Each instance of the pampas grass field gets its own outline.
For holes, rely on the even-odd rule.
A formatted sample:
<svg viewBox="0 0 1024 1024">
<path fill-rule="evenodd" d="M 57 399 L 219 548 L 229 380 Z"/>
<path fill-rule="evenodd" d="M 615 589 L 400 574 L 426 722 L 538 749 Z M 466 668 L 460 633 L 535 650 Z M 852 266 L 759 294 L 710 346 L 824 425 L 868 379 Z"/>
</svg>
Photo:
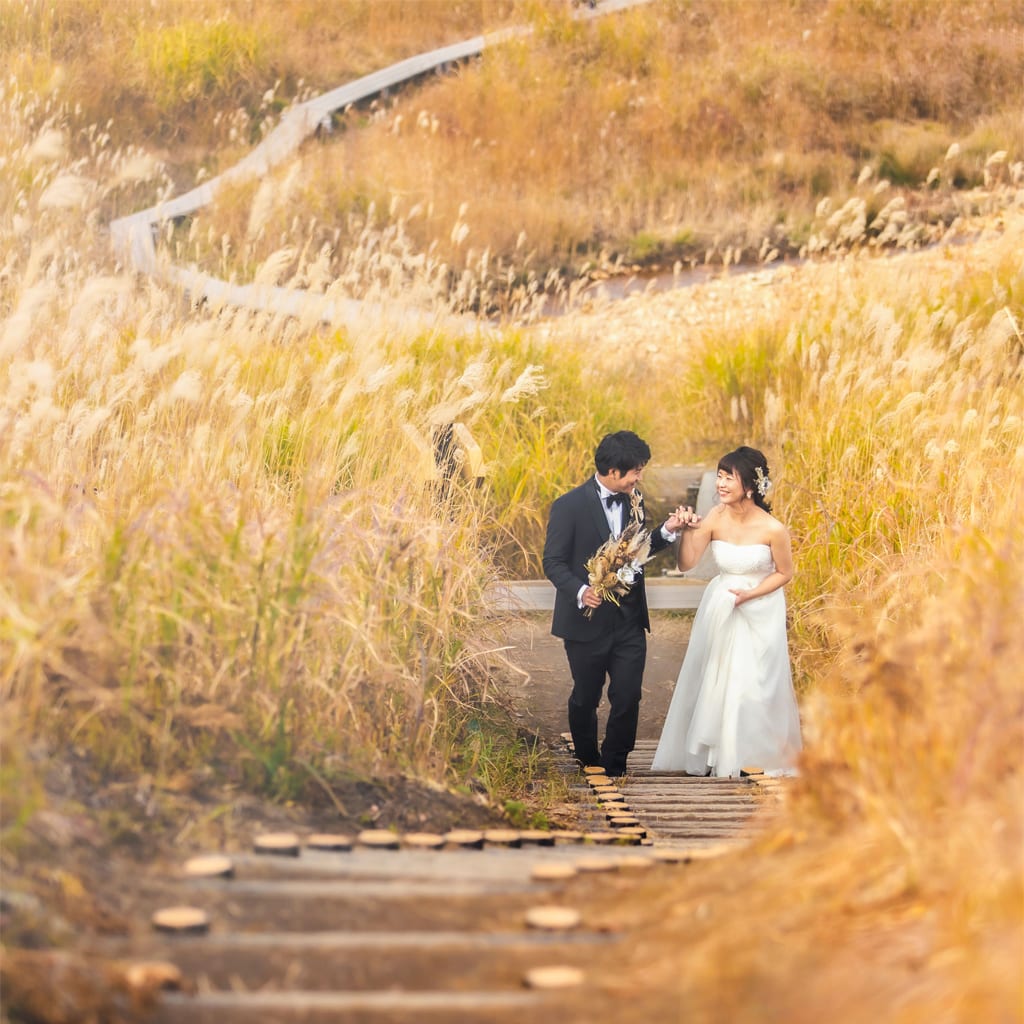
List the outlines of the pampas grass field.
<svg viewBox="0 0 1024 1024">
<path fill-rule="evenodd" d="M 656 3 L 588 24 L 570 19 L 570 4 L 530 5 L 531 35 L 485 50 L 481 59 L 400 94 L 341 114 L 334 131 L 268 180 L 222 193 L 190 240 L 187 257 L 211 268 L 221 263 L 220 239 L 232 239 L 234 272 L 243 278 L 304 228 L 315 249 L 347 252 L 366 229 L 395 229 L 445 266 L 457 301 L 471 308 L 507 310 L 521 306 L 531 288 L 557 279 L 563 287 L 610 272 L 755 262 L 861 246 L 916 248 L 940 238 L 955 219 L 977 211 L 981 198 L 972 189 L 1007 173 L 997 154 L 1021 151 L 1024 67 L 1020 5 L 1001 3 Z"/>
<path fill-rule="evenodd" d="M 688 1020 L 889 1020 L 1017 1020 L 1022 998 L 1022 923 L 1024 691 L 1021 686 L 1024 533 L 1019 512 L 1024 493 L 1024 218 L 1018 208 L 966 250 L 946 249 L 910 259 L 843 262 L 802 271 L 778 290 L 770 315 L 754 314 L 743 328 L 721 329 L 725 316 L 703 315 L 705 338 L 680 359 L 674 408 L 688 410 L 675 429 L 681 439 L 749 440 L 766 448 L 777 480 L 775 511 L 792 529 L 798 572 L 789 589 L 791 640 L 806 741 L 801 782 L 788 789 L 786 823 L 741 852 L 692 866 L 678 884 L 609 911 L 610 924 L 644 926 L 628 983 L 652 995 L 640 1004 L 653 1016 L 686 1005 Z M 657 329 L 636 343 L 658 347 Z M 629 325 L 618 342 L 628 349 Z"/>
<path fill-rule="evenodd" d="M 238 34 L 239 6 L 224 5 L 219 69 L 197 95 L 158 67 L 153 48 L 210 28 L 213 8 L 162 2 L 144 30 L 140 5 L 121 25 L 86 2 L 64 6 L 8 4 L 4 46 L 20 54 L 0 86 L 0 355 L 6 379 L 0 402 L 2 796 L 4 872 L 18 884 L 41 816 L 60 804 L 52 782 L 58 769 L 152 793 L 139 818 L 166 798 L 224 787 L 299 808 L 332 800 L 342 780 L 406 776 L 440 788 L 482 787 L 496 805 L 523 797 L 535 767 L 516 737 L 501 686 L 509 667 L 486 589 L 497 580 L 536 575 L 549 501 L 588 471 L 595 439 L 625 425 L 648 437 L 660 463 L 709 460 L 741 442 L 764 448 L 773 471 L 775 511 L 792 531 L 797 569 L 787 600 L 807 750 L 780 822 L 747 849 L 687 867 L 668 885 L 601 906 L 609 923 L 643 928 L 605 991 L 630 996 L 653 1019 L 812 1021 L 1019 1021 L 1022 994 L 1024 659 L 1024 192 L 1019 77 L 1024 12 L 1018 4 L 770 4 L 792 47 L 829 46 L 747 65 L 754 5 L 659 4 L 584 32 L 547 5 L 462 5 L 443 27 L 424 4 L 341 5 L 366 42 L 360 53 L 328 41 L 329 69 L 354 73 L 522 16 L 534 19 L 537 35 L 434 84 L 297 157 L 282 194 L 257 183 L 162 237 L 163 255 L 233 276 L 324 290 L 343 277 L 347 293 L 421 311 L 419 326 L 367 316 L 348 327 L 196 304 L 175 288 L 128 273 L 110 250 L 107 219 L 174 191 L 186 165 L 167 161 L 168 126 L 201 107 L 189 176 L 251 145 L 259 104 L 279 76 L 295 97 L 306 87 L 281 70 L 313 46 L 303 19 L 322 9 L 296 1 L 290 52 L 272 5 L 255 4 L 250 37 Z M 449 316 L 497 294 L 495 280 L 536 290 L 576 243 L 636 256 L 637 237 L 722 239 L 764 265 L 781 210 L 786 238 L 814 260 L 615 303 L 587 294 L 567 316 L 539 322 L 536 305 L 508 303 L 505 320 L 454 331 Z M 530 104 L 536 143 L 563 144 L 558 101 L 572 100 L 588 140 L 608 120 L 587 187 L 563 180 L 500 118 L 479 147 L 473 120 L 500 78 Z M 786 185 L 771 153 L 789 166 L 814 122 L 761 146 L 753 99 L 795 73 L 832 113 L 836 138 Z M 671 203 L 668 89 L 683 89 L 718 132 L 701 159 L 713 172 Z M 95 55 L 134 30 L 133 62 L 119 95 L 100 73 L 77 109 L 61 78 L 85 82 L 70 39 L 89 14 L 95 22 L 79 48 Z M 433 437 L 450 423 L 464 424 L 484 455 L 484 478 L 434 479 Z M 911 121 L 931 139 L 919 161 L 901 158 L 913 187 L 883 214 L 896 177 L 864 133 L 909 141 Z M 677 58 L 688 32 L 724 48 L 726 29 L 738 52 L 721 87 L 697 53 L 684 72 Z M 402 176 L 412 166 L 460 169 L 434 178 L 416 218 Z M 902 253 L 881 253 L 941 193 L 935 234 L 903 238 Z M 381 190 L 382 207 L 336 184 L 339 163 Z M 962 48 L 940 68 L 922 55 L 955 34 Z M 466 223 L 476 256 L 454 259 L 454 222 Z M 504 200 L 491 215 L 471 195 L 483 180 Z M 113 94 L 129 103 L 128 125 L 106 126 Z M 735 217 L 765 203 L 772 212 L 730 233 Z M 240 102 L 250 104 L 242 134 L 223 135 Z M 901 68 L 900 88 L 875 76 L 884 60 Z M 856 18 L 872 20 L 874 34 L 842 35 Z M 437 115 L 437 131 L 398 106 Z M 817 75 L 825 58 L 850 75 Z M 512 117 L 508 95 L 487 116 Z M 562 231 L 560 217 L 594 219 Z"/>
</svg>

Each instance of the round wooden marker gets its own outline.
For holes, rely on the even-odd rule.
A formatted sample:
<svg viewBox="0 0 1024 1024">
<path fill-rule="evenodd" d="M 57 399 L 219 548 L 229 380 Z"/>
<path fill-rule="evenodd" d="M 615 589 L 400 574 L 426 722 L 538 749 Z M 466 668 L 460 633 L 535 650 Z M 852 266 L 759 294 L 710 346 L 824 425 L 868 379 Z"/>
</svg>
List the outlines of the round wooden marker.
<svg viewBox="0 0 1024 1024">
<path fill-rule="evenodd" d="M 208 914 L 204 911 L 198 908 L 187 906 L 174 906 L 156 911 L 152 916 L 151 921 L 154 928 L 159 931 L 177 934 L 199 934 L 204 933 L 208 930 L 210 922 Z"/>
<path fill-rule="evenodd" d="M 300 843 L 297 835 L 293 833 L 282 832 L 280 833 L 268 833 L 257 836 L 254 842 L 255 853 L 262 854 L 299 857 Z"/>
<path fill-rule="evenodd" d="M 483 832 L 485 844 L 489 846 L 494 846 L 510 848 L 517 848 L 521 846 L 521 835 L 519 831 L 510 829 L 488 829 Z"/>
<path fill-rule="evenodd" d="M 350 852 L 354 844 L 352 837 L 347 835 L 318 833 L 310 835 L 306 841 L 306 847 L 313 850 L 333 852 Z"/>
<path fill-rule="evenodd" d="M 583 842 L 584 838 L 584 833 L 579 831 L 571 830 L 560 830 L 553 833 L 556 845 L 563 845 L 577 844 Z"/>
<path fill-rule="evenodd" d="M 647 834 L 642 828 L 622 827 L 616 831 L 616 841 L 618 845 L 640 845 Z"/>
<path fill-rule="evenodd" d="M 523 845 L 550 846 L 554 846 L 556 833 L 552 831 L 536 829 L 523 830 L 520 835 Z"/>
<path fill-rule="evenodd" d="M 229 857 L 221 855 L 204 855 L 191 858 L 184 865 L 184 874 L 191 878 L 233 877 L 235 870 L 234 862 Z"/>
<path fill-rule="evenodd" d="M 405 834 L 402 838 L 403 845 L 409 848 L 416 849 L 431 850 L 442 849 L 445 845 L 445 839 L 443 835 L 433 833 L 419 832 Z"/>
<path fill-rule="evenodd" d="M 466 849 L 482 849 L 484 845 L 484 836 L 482 832 L 470 830 L 452 830 L 445 834 L 444 838 L 447 844 Z"/>
<path fill-rule="evenodd" d="M 581 921 L 581 913 L 574 908 L 550 906 L 530 908 L 525 915 L 526 924 L 530 927 L 542 930 L 555 931 L 564 931 L 577 928 Z"/>
<path fill-rule="evenodd" d="M 586 833 L 583 838 L 585 842 L 601 845 L 605 845 L 613 843 L 618 839 L 618 833 L 613 831 L 595 831 Z"/>
<path fill-rule="evenodd" d="M 524 977 L 524 984 L 529 988 L 539 990 L 556 990 L 577 987 L 583 984 L 585 976 L 582 969 L 568 966 L 548 966 L 531 969 Z"/>
<path fill-rule="evenodd" d="M 393 850 L 399 849 L 401 842 L 399 835 L 389 830 L 364 830 L 357 835 L 356 840 L 358 844 L 367 848 Z"/>
<path fill-rule="evenodd" d="M 600 766 L 585 766 L 583 769 L 583 774 L 589 777 L 606 776 L 606 770 Z"/>
<path fill-rule="evenodd" d="M 635 817 L 630 810 L 623 805 L 618 804 L 616 805 L 607 805 L 603 808 L 606 816 L 610 820 L 620 817 Z"/>
<path fill-rule="evenodd" d="M 571 879 L 577 875 L 577 869 L 573 864 L 566 862 L 545 862 L 534 865 L 531 871 L 531 879 L 538 881 L 561 881 Z"/>
</svg>

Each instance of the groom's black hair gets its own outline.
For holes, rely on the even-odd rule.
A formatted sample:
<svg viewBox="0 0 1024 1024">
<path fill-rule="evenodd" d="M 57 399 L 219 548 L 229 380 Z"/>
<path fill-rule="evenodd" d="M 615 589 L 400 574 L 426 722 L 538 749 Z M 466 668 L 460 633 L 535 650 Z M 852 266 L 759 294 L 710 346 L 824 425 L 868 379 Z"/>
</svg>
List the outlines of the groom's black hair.
<svg viewBox="0 0 1024 1024">
<path fill-rule="evenodd" d="M 624 430 L 605 435 L 598 444 L 594 457 L 597 470 L 603 476 L 615 469 L 622 473 L 645 466 L 651 459 L 651 451 L 647 443 L 632 431 Z"/>
</svg>

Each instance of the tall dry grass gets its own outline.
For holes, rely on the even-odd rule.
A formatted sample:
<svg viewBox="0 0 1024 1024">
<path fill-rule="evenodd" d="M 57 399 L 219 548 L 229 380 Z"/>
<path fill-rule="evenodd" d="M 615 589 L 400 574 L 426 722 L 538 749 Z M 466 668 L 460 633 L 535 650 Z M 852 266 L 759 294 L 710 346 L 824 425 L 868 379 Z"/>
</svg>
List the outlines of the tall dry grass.
<svg viewBox="0 0 1024 1024">
<path fill-rule="evenodd" d="M 117 112 L 108 129 L 117 148 L 133 143 L 158 148 L 173 146 L 161 155 L 194 171 L 208 160 L 215 164 L 261 136 L 284 106 L 311 93 L 318 93 L 425 50 L 466 39 L 517 18 L 522 4 L 514 0 L 474 0 L 453 4 L 425 0 L 350 0 L 329 4 L 319 0 L 291 0 L 286 4 L 256 0 L 158 0 L 112 5 L 101 0 L 70 0 L 52 5 L 25 0 L 4 0 L 0 22 L 0 56 L 23 89 L 75 105 L 74 128 L 105 123 Z"/>
<path fill-rule="evenodd" d="M 1008 496 L 1021 480 L 1021 270 L 1016 248 L 1020 244 L 1019 212 L 1009 216 L 1006 232 L 984 249 L 984 262 L 949 247 L 906 262 L 857 260 L 803 272 L 791 301 L 801 307 L 773 323 L 755 322 L 725 338 L 712 330 L 698 347 L 681 378 L 677 402 L 693 409 L 702 428 L 712 436 L 746 436 L 766 445 L 781 463 L 780 497 L 802 554 L 802 571 L 791 590 L 798 605 L 812 611 L 826 595 L 847 602 L 868 583 L 887 577 L 894 563 L 906 558 L 926 561 L 939 536 L 959 524 L 984 527 L 1013 506 Z M 815 660 L 830 644 L 806 648 Z M 813 614 L 799 619 L 812 630 Z"/>
<path fill-rule="evenodd" d="M 1021 529 L 1017 513 L 1024 474 L 1021 227 L 1011 188 L 991 237 L 902 262 L 851 259 L 796 275 L 770 313 L 745 323 L 732 311 L 695 326 L 647 315 L 635 343 L 612 345 L 600 327 L 583 336 L 410 334 L 366 324 L 345 334 L 228 310 L 191 309 L 181 296 L 115 273 L 97 210 L 128 182 L 162 187 L 158 169 L 94 131 L 87 159 L 69 148 L 70 123 L 57 105 L 9 91 L 3 93 L 5 190 L 0 195 L 0 353 L 7 376 L 0 448 L 0 510 L 5 528 L 0 644 L 5 824 L 33 812 L 48 759 L 69 750 L 124 775 L 152 774 L 160 785 L 191 786 L 218 775 L 279 796 L 306 795 L 339 770 L 447 773 L 462 722 L 487 702 L 491 664 L 481 610 L 495 546 L 509 565 L 533 548 L 547 499 L 580 474 L 604 425 L 636 425 L 666 462 L 702 438 L 767 448 L 777 481 L 777 511 L 793 530 L 799 571 L 789 592 L 808 749 L 785 823 L 747 852 L 704 867 L 615 910 L 650 926 L 628 965 L 662 1018 L 684 1004 L 696 1019 L 864 1020 L 1014 1019 L 1020 995 L 1021 903 Z M 443 514 L 417 479 L 420 455 L 403 426 L 420 431 L 457 418 L 470 424 L 492 468 L 484 491 L 459 487 Z M 397 234 L 366 234 L 379 295 L 420 258 Z M 286 240 L 298 253 L 252 264 L 267 280 L 315 274 L 315 230 Z M 922 33 L 923 6 L 857 8 Z M 418 278 L 424 299 L 437 299 L 440 258 Z"/>
<path fill-rule="evenodd" d="M 4 525 L 0 691 L 4 705 L 4 817 L 9 824 L 30 813 L 49 759 L 70 753 L 85 758 L 109 778 L 152 777 L 158 787 L 187 788 L 227 780 L 276 797 L 309 797 L 339 776 L 403 773 L 451 782 L 480 767 L 463 749 L 465 725 L 498 714 L 501 657 L 490 650 L 483 592 L 496 570 L 484 540 L 488 494 L 456 476 L 444 494 L 430 481 L 432 431 L 447 422 L 483 423 L 512 450 L 543 421 L 544 376 L 515 343 L 478 333 L 449 338 L 432 326 L 400 329 L 371 319 L 340 333 L 306 320 L 192 306 L 180 293 L 118 273 L 97 211 L 133 154 L 99 141 L 94 159 L 72 159 L 61 110 L 50 109 L 39 133 L 37 99 L 10 91 L 1 95 L 7 131 L 0 159 L 16 188 L 3 194 L 0 352 L 7 381 L 0 409 L 0 512 Z"/>
<path fill-rule="evenodd" d="M 713 863 L 693 865 L 675 883 L 609 912 L 641 921 L 651 934 L 634 956 L 629 980 L 648 993 L 641 1006 L 655 1017 L 683 1004 L 693 1020 L 863 1021 L 1016 1020 L 1022 998 L 1024 807 L 1024 690 L 1021 685 L 1024 532 L 1019 511 L 1024 492 L 1024 217 L 1018 208 L 976 245 L 898 260 L 852 261 L 802 271 L 773 314 L 728 331 L 712 325 L 691 353 L 681 353 L 678 408 L 689 408 L 708 436 L 765 447 L 776 479 L 775 511 L 793 532 L 798 575 L 790 586 L 791 646 L 800 679 L 805 740 L 801 779 L 790 787 L 784 820 L 747 848 Z"/>
<path fill-rule="evenodd" d="M 74 108 L 69 143 L 81 156 L 88 126 L 101 123 L 116 147 L 140 144 L 180 191 L 235 163 L 270 129 L 285 106 L 419 52 L 515 23 L 532 27 L 532 35 L 486 49 L 484 59 L 341 116 L 331 145 L 311 147 L 271 182 L 225 191 L 191 237 L 190 256 L 211 270 L 222 262 L 228 236 L 232 274 L 245 278 L 284 247 L 313 246 L 337 278 L 366 231 L 400 233 L 414 252 L 444 266 L 447 286 L 464 307 L 519 309 L 532 290 L 565 288 L 582 274 L 628 268 L 773 260 L 782 255 L 850 247 L 851 238 L 910 248 L 938 238 L 960 216 L 978 211 L 972 188 L 1020 161 L 1024 15 L 1016 2 L 852 4 L 823 0 L 808 4 L 656 3 L 586 23 L 572 21 L 570 4 L 490 0 L 452 5 L 427 0 L 349 0 L 345 3 L 181 0 L 113 7 L 89 0 L 51 6 L 8 0 L 0 27 L 0 53 L 20 87 Z M 112 198 L 105 215 L 127 212 L 162 195 L 155 184 Z"/>
<path fill-rule="evenodd" d="M 313 224 L 311 236 L 339 253 L 364 230 L 398 225 L 418 252 L 431 252 L 448 267 L 451 284 L 465 302 L 509 308 L 525 284 L 542 285 L 554 270 L 565 284 L 589 270 L 758 261 L 861 244 L 914 247 L 939 238 L 957 217 L 976 208 L 970 189 L 1021 158 L 1024 14 L 1018 4 L 780 4 L 727 3 L 653 4 L 584 24 L 570 19 L 568 5 L 541 4 L 531 7 L 533 34 L 486 50 L 480 63 L 342 119 L 336 141 L 303 152 L 301 174 L 282 169 L 273 186 L 237 189 L 201 217 L 216 239 L 229 233 L 239 254 L 259 263 L 301 224 Z M 203 247 L 195 257 L 209 264 L 218 251 Z"/>
</svg>

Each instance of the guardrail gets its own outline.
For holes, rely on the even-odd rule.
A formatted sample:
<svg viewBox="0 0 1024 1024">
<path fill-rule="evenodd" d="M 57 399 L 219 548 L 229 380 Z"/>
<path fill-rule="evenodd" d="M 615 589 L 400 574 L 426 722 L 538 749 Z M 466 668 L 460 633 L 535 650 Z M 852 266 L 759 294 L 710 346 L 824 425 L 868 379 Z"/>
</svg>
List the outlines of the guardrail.
<svg viewBox="0 0 1024 1024">
<path fill-rule="evenodd" d="M 270 286 L 235 285 L 214 276 L 161 261 L 156 248 L 156 233 L 160 225 L 191 215 L 212 201 L 222 185 L 264 176 L 298 149 L 333 113 L 436 70 L 480 55 L 484 49 L 530 33 L 532 29 L 527 25 L 482 35 L 411 57 L 290 108 L 278 124 L 239 164 L 182 195 L 110 222 L 110 232 L 115 249 L 135 271 L 181 285 L 194 299 L 283 315 L 311 317 L 333 324 L 374 313 L 394 319 L 395 311 L 376 304 L 372 306 L 353 299 L 329 299 L 321 294 Z M 598 4 L 572 12 L 574 18 L 586 20 L 645 4 L 652 0 L 603 0 Z"/>
</svg>

